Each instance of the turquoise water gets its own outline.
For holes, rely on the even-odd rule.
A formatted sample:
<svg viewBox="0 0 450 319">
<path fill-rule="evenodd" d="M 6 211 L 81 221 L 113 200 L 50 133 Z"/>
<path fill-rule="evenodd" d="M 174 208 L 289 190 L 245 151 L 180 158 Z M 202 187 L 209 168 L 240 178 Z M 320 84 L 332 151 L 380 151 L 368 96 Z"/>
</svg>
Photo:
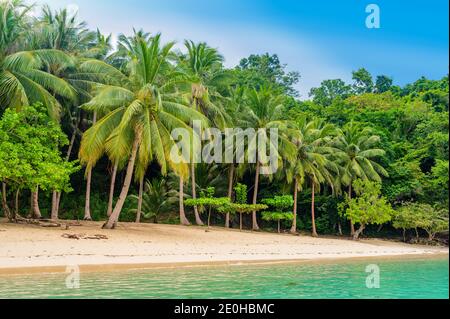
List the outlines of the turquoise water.
<svg viewBox="0 0 450 319">
<path fill-rule="evenodd" d="M 256 266 L 205 267 L 170 269 L 153 269 L 81 274 L 79 289 L 66 289 L 66 274 L 44 274 L 0 276 L 0 298 L 156 298 L 184 299 L 199 298 L 237 298 L 259 298 L 263 299 L 274 298 L 294 299 L 325 298 L 445 298 L 449 298 L 449 263 L 447 258 L 425 260 L 383 261 L 368 261 L 329 263 L 309 263 Z M 366 285 L 366 267 L 370 264 L 376 264 L 380 271 L 380 289 L 368 289 Z"/>
</svg>

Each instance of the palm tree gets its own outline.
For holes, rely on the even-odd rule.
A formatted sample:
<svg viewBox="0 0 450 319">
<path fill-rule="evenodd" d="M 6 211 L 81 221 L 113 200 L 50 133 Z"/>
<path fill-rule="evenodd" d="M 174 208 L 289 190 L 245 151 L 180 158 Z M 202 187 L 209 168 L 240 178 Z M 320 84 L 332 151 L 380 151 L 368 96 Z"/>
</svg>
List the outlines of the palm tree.
<svg viewBox="0 0 450 319">
<path fill-rule="evenodd" d="M 147 219 L 153 219 L 154 224 L 158 222 L 158 218 L 162 212 L 163 213 L 170 212 L 174 205 L 178 200 L 177 192 L 170 189 L 166 179 L 164 177 L 159 179 L 154 179 L 151 181 L 146 181 L 145 185 L 145 189 L 144 193 L 142 197 L 142 201 L 141 205 L 142 209 L 140 213 Z M 134 195 L 130 195 L 129 197 L 136 202 L 139 203 L 141 197 Z M 137 209 L 131 209 L 129 212 L 139 214 L 139 208 Z"/>
<path fill-rule="evenodd" d="M 103 37 L 99 31 L 96 33 L 89 31 L 86 27 L 86 23 L 82 21 L 78 21 L 77 13 L 70 15 L 67 9 L 63 9 L 55 12 L 53 12 L 49 6 L 45 5 L 42 10 L 41 16 L 35 19 L 33 26 L 32 31 L 27 34 L 28 41 L 34 49 L 54 49 L 63 51 L 73 56 L 74 60 L 82 60 L 88 57 L 99 58 L 107 54 L 111 47 L 109 42 L 110 38 Z M 48 66 L 48 72 L 54 75 L 64 79 L 74 87 L 77 93 L 78 100 L 75 104 L 68 101 L 62 101 L 65 108 L 63 114 L 70 124 L 72 131 L 72 137 L 67 152 L 66 159 L 69 161 L 75 140 L 79 132 L 78 126 L 81 121 L 79 107 L 79 103 L 87 102 L 91 97 L 88 91 L 92 85 L 88 79 L 81 78 L 76 66 L 66 66 L 55 63 Z M 90 195 L 92 172 L 90 169 L 86 173 L 86 183 L 85 220 L 91 220 L 90 201 Z M 60 192 L 54 191 L 52 202 L 52 219 L 58 219 L 59 205 L 61 196 Z M 94 111 L 92 122 L 94 125 L 97 117 Z"/>
<path fill-rule="evenodd" d="M 21 46 L 25 47 L 23 39 L 25 35 L 24 29 L 27 25 L 26 18 L 26 13 L 32 8 L 17 0 L 10 2 L 4 2 L 0 3 L 0 28 L 2 31 L 0 33 L 0 105 L 7 105 L 12 108 L 19 110 L 24 106 L 39 102 L 46 106 L 50 116 L 56 120 L 60 117 L 61 105 L 56 97 L 59 96 L 71 100 L 75 99 L 75 92 L 71 85 L 64 80 L 47 72 L 46 68 L 50 65 L 57 63 L 61 65 L 68 66 L 73 65 L 73 60 L 66 54 L 61 51 L 52 49 L 32 50 L 19 51 Z"/>
<path fill-rule="evenodd" d="M 32 6 L 25 5 L 23 1 L 17 0 L 0 3 L 0 52 L 0 105 L 7 105 L 20 111 L 23 106 L 39 102 L 46 106 L 49 114 L 54 120 L 59 120 L 62 107 L 59 100 L 64 99 L 72 102 L 76 97 L 76 92 L 68 82 L 59 76 L 50 72 L 51 66 L 58 65 L 64 68 L 71 68 L 74 64 L 73 59 L 62 51 L 54 48 L 43 48 L 35 49 L 30 43 L 29 38 L 31 27 L 31 22 L 27 15 Z M 38 203 L 38 189 L 32 193 L 34 213 L 39 218 L 40 214 Z"/>
<path fill-rule="evenodd" d="M 380 141 L 380 137 L 376 135 L 372 135 L 370 128 L 351 122 L 345 126 L 337 138 L 333 141 L 333 146 L 340 151 L 338 154 L 338 162 L 340 166 L 340 179 L 342 184 L 348 186 L 348 195 L 350 199 L 352 195 L 352 183 L 357 179 L 376 181 L 381 183 L 381 176 L 388 176 L 387 172 L 376 160 L 385 155 L 385 151 L 375 147 Z M 353 222 L 350 221 L 352 236 L 355 231 Z"/>
<path fill-rule="evenodd" d="M 35 19 L 32 30 L 28 33 L 28 40 L 33 47 L 45 47 L 64 51 L 77 55 L 82 54 L 92 47 L 96 40 L 97 34 L 87 28 L 87 23 L 83 21 L 78 21 L 78 13 L 70 14 L 67 9 L 63 9 L 53 12 L 49 5 L 44 5 L 40 16 Z"/>
<path fill-rule="evenodd" d="M 295 123 L 295 128 L 293 141 L 297 149 L 296 160 L 289 164 L 286 173 L 288 183 L 294 182 L 294 206 L 293 210 L 294 218 L 291 230 L 291 233 L 297 233 L 297 219 L 298 191 L 302 191 L 307 181 L 311 184 L 312 190 L 312 203 L 311 207 L 312 227 L 312 232 L 313 236 L 317 236 L 315 221 L 315 191 L 325 182 L 334 187 L 333 171 L 337 171 L 337 167 L 328 156 L 335 151 L 328 145 L 333 137 L 336 133 L 335 127 L 330 124 L 326 124 L 322 121 L 318 120 L 309 121 L 304 117 Z"/>
<path fill-rule="evenodd" d="M 256 129 L 257 133 L 260 129 L 264 132 L 267 142 L 266 148 L 275 153 L 281 166 L 282 166 L 282 159 L 289 161 L 294 161 L 296 152 L 295 145 L 288 139 L 286 135 L 288 128 L 286 121 L 281 121 L 284 97 L 275 93 L 269 88 L 263 87 L 258 91 L 255 89 L 251 89 L 246 92 L 245 105 L 245 111 L 240 115 L 242 119 L 240 122 L 243 127 Z M 261 146 L 257 143 L 259 134 L 255 134 L 252 141 L 248 141 L 247 154 L 256 153 L 256 160 L 255 177 L 253 197 L 253 205 L 257 204 L 259 180 L 261 172 L 261 159 L 267 154 L 261 154 L 259 150 Z M 279 130 L 279 139 L 278 148 L 273 144 L 268 136 L 267 131 L 272 128 Z M 260 230 L 257 221 L 256 210 L 252 214 L 252 226 L 253 230 Z M 258 146 L 258 149 L 251 149 L 251 145 Z M 243 159 L 239 159 L 238 162 L 243 163 Z"/>
<path fill-rule="evenodd" d="M 228 115 L 228 124 L 232 127 L 236 126 L 240 119 L 240 115 L 242 112 L 243 104 L 242 102 L 244 98 L 245 90 L 243 87 L 238 87 L 236 88 L 229 88 L 228 96 L 225 105 L 225 110 Z M 237 178 L 236 173 L 236 163 L 235 159 L 236 155 L 234 145 L 231 145 L 231 150 L 229 144 L 225 148 L 225 152 L 233 156 L 233 161 L 234 162 L 227 164 L 228 176 L 228 188 L 227 197 L 232 201 L 235 179 Z M 228 212 L 225 217 L 225 227 L 228 228 L 230 227 L 230 213 Z"/>
<path fill-rule="evenodd" d="M 184 178 L 187 174 L 187 166 L 184 162 L 177 164 L 169 157 L 172 148 L 180 145 L 189 148 L 186 140 L 177 144 L 171 139 L 170 132 L 176 128 L 183 128 L 192 132 L 191 128 L 186 124 L 192 119 L 197 119 L 207 125 L 207 119 L 199 113 L 183 104 L 172 82 L 168 80 L 172 71 L 172 65 L 167 61 L 174 43 L 161 45 L 159 33 L 147 40 L 140 37 L 135 38 L 135 44 L 129 52 L 130 57 L 127 67 L 129 71 L 125 73 L 101 61 L 87 61 L 80 67 L 95 78 L 102 78 L 113 81 L 108 85 L 100 85 L 93 99 L 82 107 L 86 109 L 105 114 L 95 125 L 84 134 L 80 151 L 80 160 L 88 167 L 93 167 L 102 155 L 106 152 L 111 159 L 118 160 L 129 159 L 124 182 L 121 193 L 112 213 L 103 227 L 109 229 L 114 228 L 117 222 L 129 189 L 134 169 L 139 177 L 153 160 L 160 165 L 163 176 L 171 169 Z"/>
<path fill-rule="evenodd" d="M 190 85 L 190 99 L 192 108 L 204 114 L 212 123 L 220 128 L 224 128 L 226 121 L 226 115 L 221 105 L 217 103 L 221 97 L 217 91 L 217 87 L 226 76 L 222 69 L 223 58 L 216 49 L 208 47 L 206 43 L 202 43 L 196 44 L 192 41 L 185 41 L 185 46 L 188 52 L 187 56 L 180 57 L 182 69 L 184 72 L 185 78 Z M 197 199 L 195 164 L 194 158 L 191 159 L 191 179 L 192 195 L 193 199 Z M 199 215 L 198 207 L 194 205 L 194 212 L 197 224 L 202 225 L 204 224 Z"/>
</svg>

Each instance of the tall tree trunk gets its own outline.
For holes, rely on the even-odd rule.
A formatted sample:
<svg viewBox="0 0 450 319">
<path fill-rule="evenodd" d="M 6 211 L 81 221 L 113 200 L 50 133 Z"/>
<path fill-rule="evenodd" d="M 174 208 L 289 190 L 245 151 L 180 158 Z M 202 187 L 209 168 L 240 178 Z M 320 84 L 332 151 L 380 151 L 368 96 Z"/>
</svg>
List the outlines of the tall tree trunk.
<svg viewBox="0 0 450 319">
<path fill-rule="evenodd" d="M 20 189 L 19 187 L 16 191 L 15 198 L 15 213 L 14 211 L 15 216 L 19 215 L 20 210 L 19 203 Z"/>
<path fill-rule="evenodd" d="M 259 183 L 260 167 L 260 163 L 257 155 L 257 160 L 255 178 L 254 190 L 253 199 L 253 205 L 256 205 L 257 203 L 258 189 Z M 259 227 L 257 221 L 257 216 L 256 211 L 253 211 L 252 214 L 252 228 L 254 231 L 258 231 L 259 229 Z"/>
<path fill-rule="evenodd" d="M 32 193 L 32 200 L 33 198 L 32 205 L 32 217 L 37 219 L 41 219 L 42 217 L 41 212 L 39 206 L 39 187 L 37 186 L 35 191 L 33 192 Z"/>
<path fill-rule="evenodd" d="M 281 226 L 280 223 L 281 225 L 281 220 L 278 220 L 278 233 L 281 233 Z"/>
<path fill-rule="evenodd" d="M 192 195 L 192 199 L 195 200 L 197 199 L 196 188 L 195 168 L 195 164 L 193 161 L 191 164 L 191 181 Z M 198 225 L 203 226 L 204 224 L 200 217 L 198 209 L 198 206 L 194 206 L 194 212 L 197 226 Z"/>
<path fill-rule="evenodd" d="M 118 169 L 118 165 L 117 161 L 114 165 L 113 172 L 112 172 L 110 188 L 109 196 L 107 213 L 107 217 L 110 217 L 113 209 L 114 194 L 116 177 Z"/>
<path fill-rule="evenodd" d="M 51 212 L 52 219 L 57 220 L 59 217 L 59 211 L 61 195 L 61 192 L 55 191 L 53 192 L 52 201 L 52 214 Z M 74 145 L 77 133 L 80 120 L 80 116 L 78 115 L 74 130 L 71 137 L 65 160 L 67 162 L 69 162 L 70 158 Z"/>
<path fill-rule="evenodd" d="M 315 215 L 315 184 L 313 181 L 312 186 L 312 204 L 311 208 L 312 222 L 312 236 L 314 237 L 318 237 L 317 230 L 316 232 Z"/>
<path fill-rule="evenodd" d="M 53 191 L 52 196 L 52 202 L 51 215 L 51 219 L 53 220 L 57 220 L 58 218 L 58 210 L 57 206 L 58 196 L 59 192 L 55 191 Z"/>
<path fill-rule="evenodd" d="M 140 179 L 139 184 L 139 188 L 138 203 L 136 219 L 136 223 L 140 223 L 141 219 L 142 209 L 143 193 L 144 183 L 144 176 Z"/>
<path fill-rule="evenodd" d="M 243 218 L 242 217 L 242 213 L 239 213 L 240 217 L 240 231 L 242 231 L 243 225 L 243 221 L 242 223 Z"/>
<path fill-rule="evenodd" d="M 191 224 L 190 223 L 186 217 L 185 213 L 184 204 L 184 181 L 182 176 L 180 176 L 179 179 L 180 179 L 179 184 L 179 208 L 180 220 L 180 224 L 187 226 Z"/>
<path fill-rule="evenodd" d="M 338 229 L 338 233 L 341 237 L 343 235 L 342 231 L 342 227 L 339 217 L 338 218 L 337 225 Z"/>
<path fill-rule="evenodd" d="M 119 198 L 113 211 L 107 222 L 103 226 L 104 229 L 114 229 L 119 219 L 119 217 L 126 199 L 132 179 L 135 163 L 137 153 L 140 142 L 140 136 L 135 136 L 132 148 L 131 155 L 129 160 L 125 178 L 121 192 Z"/>
<path fill-rule="evenodd" d="M 351 235 L 352 237 L 355 233 L 355 228 L 354 224 L 352 220 L 350 220 L 350 223 Z M 349 198 L 351 201 L 352 197 L 352 182 L 351 180 L 349 187 Z"/>
<path fill-rule="evenodd" d="M 2 182 L 2 207 L 5 217 L 9 219 L 10 220 L 12 220 L 11 210 L 9 208 L 7 200 L 7 186 L 5 182 Z"/>
<path fill-rule="evenodd" d="M 295 178 L 294 187 L 294 200 L 293 215 L 293 219 L 292 226 L 290 231 L 292 234 L 296 234 L 297 232 L 297 215 L 298 197 L 298 180 L 299 179 Z"/>
<path fill-rule="evenodd" d="M 353 236 L 353 240 L 358 240 L 359 238 L 359 237 L 364 230 L 365 229 L 365 225 L 361 225 L 359 229 L 356 231 L 355 232 Z"/>
<path fill-rule="evenodd" d="M 208 216 L 207 227 L 210 228 L 211 213 L 211 208 L 209 208 L 208 211 Z"/>
<path fill-rule="evenodd" d="M 233 163 L 230 168 L 228 182 L 228 197 L 230 200 L 231 203 L 233 193 L 234 175 L 235 168 Z M 225 227 L 228 228 L 230 228 L 230 213 L 226 213 Z"/>
<path fill-rule="evenodd" d="M 86 190 L 85 209 L 84 220 L 92 220 L 90 206 L 90 199 L 91 187 L 92 171 L 92 167 L 88 167 L 86 175 L 87 179 L 86 184 Z M 98 113 L 94 112 L 93 117 L 93 125 L 95 125 L 97 120 L 97 114 Z"/>
</svg>

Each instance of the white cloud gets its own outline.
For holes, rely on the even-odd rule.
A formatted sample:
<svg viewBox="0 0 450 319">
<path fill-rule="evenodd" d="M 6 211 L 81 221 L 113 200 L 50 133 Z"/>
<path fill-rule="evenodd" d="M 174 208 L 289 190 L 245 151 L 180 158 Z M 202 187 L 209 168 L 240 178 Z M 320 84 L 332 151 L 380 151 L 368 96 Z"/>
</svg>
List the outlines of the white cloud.
<svg viewBox="0 0 450 319">
<path fill-rule="evenodd" d="M 324 79 L 335 78 L 348 79 L 349 71 L 341 67 L 334 57 L 328 54 L 322 49 L 316 46 L 306 36 L 298 34 L 287 34 L 282 30 L 269 29 L 248 25 L 225 23 L 215 23 L 192 20 L 174 13 L 162 15 L 158 12 L 141 12 L 134 10 L 119 10 L 126 4 L 113 3 L 101 6 L 86 1 L 79 1 L 77 6 L 72 0 L 41 0 L 57 8 L 70 4 L 76 8 L 80 7 L 80 18 L 87 21 L 91 28 L 98 28 L 104 33 L 113 33 L 113 39 L 117 39 L 117 34 L 121 33 L 130 34 L 133 27 L 140 28 L 152 33 L 161 32 L 165 41 L 174 40 L 178 42 L 177 47 L 182 47 L 183 39 L 191 39 L 195 41 L 205 41 L 210 45 L 219 49 L 226 59 L 226 65 L 230 67 L 235 66 L 241 59 L 254 53 L 259 54 L 268 52 L 278 54 L 282 63 L 288 64 L 288 70 L 299 71 L 302 78 L 298 87 L 303 99 L 308 97 L 309 90 L 313 87 L 318 86 Z M 129 15 L 133 15 L 133 19 L 128 19 Z"/>
</svg>

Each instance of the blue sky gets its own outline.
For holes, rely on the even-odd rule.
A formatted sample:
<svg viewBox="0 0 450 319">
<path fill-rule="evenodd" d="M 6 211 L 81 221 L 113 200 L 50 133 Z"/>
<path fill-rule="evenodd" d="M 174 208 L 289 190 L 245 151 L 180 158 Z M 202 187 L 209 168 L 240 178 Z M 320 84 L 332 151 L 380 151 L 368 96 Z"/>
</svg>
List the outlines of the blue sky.
<svg viewBox="0 0 450 319">
<path fill-rule="evenodd" d="M 48 3 L 55 8 L 67 6 L 79 10 L 80 16 L 94 28 L 99 27 L 103 33 L 131 33 L 133 27 L 142 28 L 149 32 L 162 32 L 164 39 L 182 41 L 187 38 L 196 41 L 206 41 L 212 46 L 218 48 L 225 57 L 227 66 L 234 66 L 242 58 L 254 53 L 277 53 L 283 63 L 287 63 L 289 70 L 299 71 L 303 77 L 297 88 L 306 99 L 310 88 L 319 85 L 324 79 L 339 78 L 351 82 L 351 70 L 365 67 L 374 75 L 385 74 L 393 77 L 396 84 L 402 85 L 413 81 L 423 75 L 433 79 L 440 78 L 448 73 L 449 45 L 448 41 L 449 7 L 448 0 L 367 0 L 314 1 L 292 0 L 143 0 L 114 1 L 108 0 L 38 0 L 37 3 Z M 372 3 L 379 5 L 381 16 L 381 29 L 366 29 L 366 6 Z"/>
</svg>

